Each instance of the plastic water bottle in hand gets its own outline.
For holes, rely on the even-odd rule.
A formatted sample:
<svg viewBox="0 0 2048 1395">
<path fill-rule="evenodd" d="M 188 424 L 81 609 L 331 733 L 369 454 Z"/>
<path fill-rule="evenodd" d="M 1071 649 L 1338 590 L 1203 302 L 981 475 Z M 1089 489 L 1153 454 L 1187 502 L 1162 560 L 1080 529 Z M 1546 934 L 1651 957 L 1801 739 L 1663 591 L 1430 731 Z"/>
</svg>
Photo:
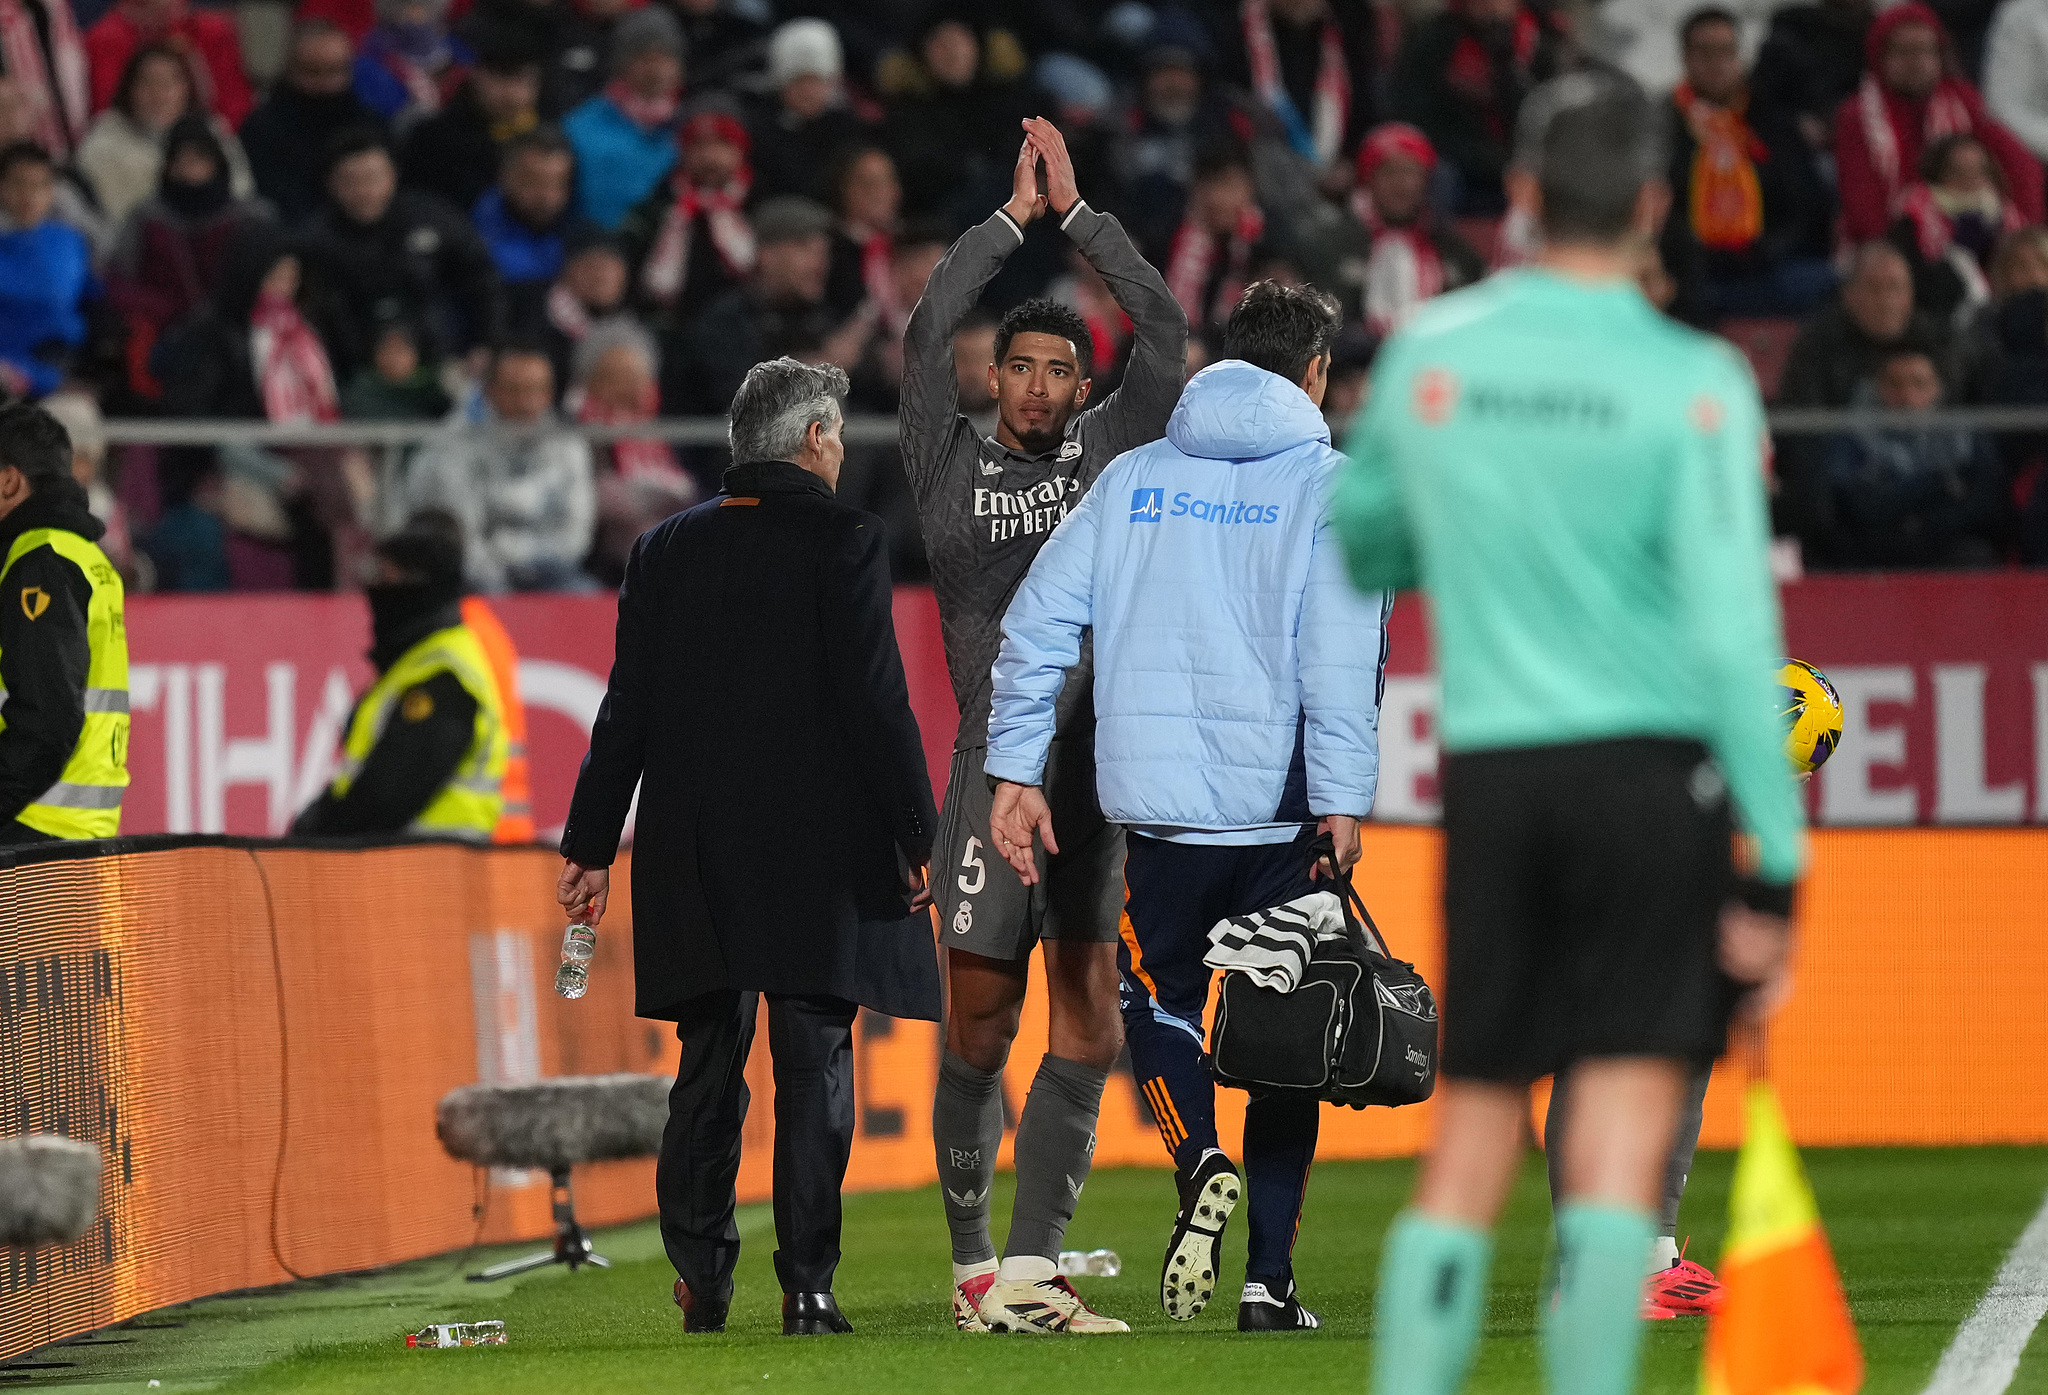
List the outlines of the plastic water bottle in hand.
<svg viewBox="0 0 2048 1395">
<path fill-rule="evenodd" d="M 1121 1270 L 1120 1258 L 1115 1252 L 1107 1249 L 1098 1249 L 1090 1252 L 1062 1251 L 1059 1256 L 1059 1272 L 1066 1277 L 1117 1277 Z"/>
<path fill-rule="evenodd" d="M 566 927 L 562 944 L 560 962 L 554 985 L 555 991 L 561 998 L 573 1000 L 581 998 L 587 990 L 590 963 L 594 954 L 596 931 L 592 926 L 580 922 Z"/>
<path fill-rule="evenodd" d="M 487 1320 L 468 1324 L 441 1324 L 428 1327 L 416 1333 L 407 1334 L 406 1345 L 410 1348 L 448 1348 L 484 1345 L 502 1345 L 506 1343 L 505 1323 L 499 1320 Z"/>
</svg>

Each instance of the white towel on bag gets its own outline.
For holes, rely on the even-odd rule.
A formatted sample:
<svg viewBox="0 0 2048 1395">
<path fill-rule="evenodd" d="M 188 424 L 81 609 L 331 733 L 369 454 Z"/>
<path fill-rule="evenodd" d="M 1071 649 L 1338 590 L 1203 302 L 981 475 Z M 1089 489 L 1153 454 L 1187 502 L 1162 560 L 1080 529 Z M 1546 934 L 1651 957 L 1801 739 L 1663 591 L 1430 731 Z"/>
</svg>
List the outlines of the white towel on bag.
<svg viewBox="0 0 2048 1395">
<path fill-rule="evenodd" d="M 1300 982 L 1318 943 L 1346 940 L 1347 934 L 1342 902 L 1331 892 L 1316 892 L 1267 909 L 1218 921 L 1208 933 L 1210 945 L 1203 962 L 1215 968 L 1246 973 L 1257 985 L 1290 994 Z"/>
</svg>

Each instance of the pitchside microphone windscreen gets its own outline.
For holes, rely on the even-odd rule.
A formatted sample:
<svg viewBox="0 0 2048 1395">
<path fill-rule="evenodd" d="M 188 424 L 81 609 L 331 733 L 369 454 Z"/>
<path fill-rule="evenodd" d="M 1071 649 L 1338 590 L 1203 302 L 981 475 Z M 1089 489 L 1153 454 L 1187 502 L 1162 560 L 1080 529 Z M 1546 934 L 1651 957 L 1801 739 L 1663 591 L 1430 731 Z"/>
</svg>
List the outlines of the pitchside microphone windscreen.
<svg viewBox="0 0 2048 1395">
<path fill-rule="evenodd" d="M 97 1208 L 102 1165 L 100 1150 L 93 1145 L 54 1135 L 30 1135 L 0 1141 L 0 1244 L 22 1247 L 68 1242 L 77 1238 L 91 1225 Z"/>
</svg>

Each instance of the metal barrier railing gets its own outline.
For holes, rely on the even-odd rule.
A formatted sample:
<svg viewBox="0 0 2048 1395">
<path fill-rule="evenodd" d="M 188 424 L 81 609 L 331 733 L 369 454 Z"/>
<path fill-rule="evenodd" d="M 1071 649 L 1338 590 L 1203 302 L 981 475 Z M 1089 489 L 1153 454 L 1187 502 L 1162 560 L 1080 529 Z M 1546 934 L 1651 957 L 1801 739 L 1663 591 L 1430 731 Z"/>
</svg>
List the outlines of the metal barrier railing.
<svg viewBox="0 0 2048 1395">
<path fill-rule="evenodd" d="M 1919 412 L 1886 411 L 1869 409 L 1779 408 L 1768 412 L 1769 428 L 1778 435 L 1824 435 L 1877 428 L 1973 431 L 1987 433 L 2021 433 L 2048 432 L 2048 406 L 1970 406 Z"/>
<path fill-rule="evenodd" d="M 406 447 L 438 439 L 453 428 L 446 420 L 415 422 L 346 422 L 327 425 L 280 425 L 252 421 L 116 418 L 105 422 L 108 443 L 177 446 L 340 447 Z M 640 424 L 601 426 L 559 421 L 539 428 L 480 427 L 510 440 L 567 431 L 596 443 L 654 439 L 676 445 L 721 447 L 727 444 L 727 420 L 715 417 L 664 418 Z M 865 415 L 847 418 L 843 435 L 847 444 L 857 446 L 895 445 L 898 426 L 894 417 Z"/>
<path fill-rule="evenodd" d="M 405 447 L 435 439 L 450 429 L 447 421 L 338 423 L 330 425 L 278 425 L 248 421 L 118 418 L 106 421 L 106 438 L 110 443 L 191 446 Z M 1992 433 L 2048 433 L 2048 406 L 1971 406 L 1912 413 L 1866 409 L 1779 408 L 1770 411 L 1767 422 L 1774 434 L 1803 436 L 1881 428 L 1974 431 Z M 571 431 L 597 444 L 626 439 L 654 439 L 681 446 L 718 447 L 726 444 L 726 420 L 718 417 L 677 417 L 633 425 L 600 426 L 555 422 L 544 431 Z M 849 446 L 896 445 L 899 425 L 893 416 L 856 415 L 846 418 L 843 437 Z M 490 427 L 510 440 L 533 435 L 536 431 Z"/>
</svg>

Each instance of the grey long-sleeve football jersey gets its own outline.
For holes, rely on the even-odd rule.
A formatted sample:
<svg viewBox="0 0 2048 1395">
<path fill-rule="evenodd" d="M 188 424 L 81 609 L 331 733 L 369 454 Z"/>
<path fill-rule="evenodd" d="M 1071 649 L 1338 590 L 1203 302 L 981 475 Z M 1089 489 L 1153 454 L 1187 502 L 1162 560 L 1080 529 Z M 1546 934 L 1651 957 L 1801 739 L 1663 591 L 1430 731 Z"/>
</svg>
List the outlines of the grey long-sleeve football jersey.
<svg viewBox="0 0 2048 1395">
<path fill-rule="evenodd" d="M 1056 450 L 1039 456 L 1011 450 L 978 433 L 959 409 L 951 336 L 987 284 L 1024 239 L 1020 227 L 1002 210 L 961 236 L 935 269 L 907 325 L 899 422 L 902 459 L 918 505 L 941 620 L 944 649 L 961 718 L 955 749 L 986 744 L 992 670 L 1006 608 L 1044 541 L 1116 456 L 1162 436 L 1180 393 L 1185 371 L 1187 319 L 1158 272 L 1141 256 L 1116 218 L 1091 209 L 1084 200 L 1073 205 L 1059 225 L 1099 273 L 1135 327 L 1135 343 L 1122 383 L 1106 400 L 1075 415 Z M 1059 732 L 1066 735 L 1077 722 L 1091 722 L 1091 650 L 1084 647 L 1082 662 L 1070 673 L 1060 703 Z"/>
</svg>

